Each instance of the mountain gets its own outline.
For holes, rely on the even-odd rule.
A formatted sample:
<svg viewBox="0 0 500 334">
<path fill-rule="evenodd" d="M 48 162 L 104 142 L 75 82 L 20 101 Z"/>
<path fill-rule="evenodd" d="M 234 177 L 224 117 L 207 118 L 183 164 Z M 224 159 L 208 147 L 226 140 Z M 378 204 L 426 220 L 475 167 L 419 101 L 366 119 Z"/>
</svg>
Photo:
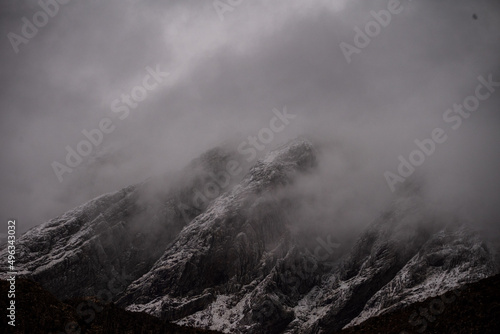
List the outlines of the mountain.
<svg viewBox="0 0 500 334">
<path fill-rule="evenodd" d="M 319 157 L 313 145 L 306 140 L 297 139 L 271 152 L 246 172 L 228 174 L 239 157 L 230 151 L 215 148 L 195 160 L 180 173 L 153 179 L 98 198 L 57 218 L 30 230 L 17 241 L 20 274 L 37 282 L 61 299 L 94 296 L 134 312 L 143 312 L 180 325 L 233 333 L 330 333 L 361 324 L 368 319 L 393 312 L 409 305 L 494 275 L 497 271 L 494 254 L 478 234 L 456 219 L 436 214 L 428 208 L 416 187 L 401 191 L 388 208 L 360 234 L 352 248 L 329 236 L 310 236 L 307 231 L 294 225 L 302 199 L 289 191 L 298 179 L 315 173 Z"/>
</svg>

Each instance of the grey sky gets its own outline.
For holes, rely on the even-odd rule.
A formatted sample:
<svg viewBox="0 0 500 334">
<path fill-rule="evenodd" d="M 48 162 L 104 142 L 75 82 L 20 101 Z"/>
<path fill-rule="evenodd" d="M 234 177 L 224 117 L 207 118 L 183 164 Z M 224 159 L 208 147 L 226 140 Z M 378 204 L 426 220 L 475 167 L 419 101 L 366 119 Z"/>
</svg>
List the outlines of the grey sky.
<svg viewBox="0 0 500 334">
<path fill-rule="evenodd" d="M 478 76 L 491 74 L 500 82 L 500 4 L 496 1 L 401 1 L 402 11 L 348 63 L 338 45 L 342 42 L 354 44 L 355 26 L 362 28 L 372 18 L 369 11 L 387 9 L 389 1 L 305 0 L 243 1 L 220 20 L 212 1 L 72 1 L 59 7 L 59 12 L 15 53 L 7 36 L 10 31 L 20 35 L 24 16 L 30 20 L 40 8 L 37 1 L 6 1 L 0 7 L 0 45 L 1 101 L 0 144 L 1 150 L 0 197 L 2 220 L 13 217 L 18 218 L 21 232 L 96 196 L 142 180 L 155 173 L 180 168 L 200 153 L 227 140 L 241 142 L 268 124 L 274 108 L 286 108 L 298 117 L 273 142 L 270 147 L 301 134 L 311 134 L 334 152 L 322 170 L 337 188 L 335 200 L 356 200 L 371 208 L 362 219 L 367 219 L 391 194 L 383 175 L 386 170 L 396 171 L 399 155 L 407 156 L 415 147 L 414 140 L 427 138 L 435 127 L 445 127 L 442 117 L 444 111 L 474 92 Z M 455 203 L 473 219 L 496 220 L 499 216 L 496 207 L 500 194 L 499 165 L 500 91 L 481 103 L 480 108 L 455 131 L 448 131 L 449 139 L 418 169 L 427 175 L 435 202 Z M 116 126 L 81 164 L 59 182 L 51 166 L 52 161 L 64 162 L 67 144 L 74 149 L 84 137 L 81 131 L 94 129 L 107 116 Z M 158 65 L 171 75 L 122 121 L 110 108 L 113 101 L 142 82 L 149 66 L 154 68 Z"/>
</svg>

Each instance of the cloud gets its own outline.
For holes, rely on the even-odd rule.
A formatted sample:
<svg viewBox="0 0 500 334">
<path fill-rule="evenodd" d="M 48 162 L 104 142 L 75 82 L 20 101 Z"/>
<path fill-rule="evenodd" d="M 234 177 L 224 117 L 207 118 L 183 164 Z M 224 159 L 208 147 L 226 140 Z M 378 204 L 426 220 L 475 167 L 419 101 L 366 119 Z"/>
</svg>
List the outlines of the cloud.
<svg viewBox="0 0 500 334">
<path fill-rule="evenodd" d="M 387 8 L 388 1 L 243 1 L 220 20 L 211 2 L 185 1 L 114 1 L 70 2 L 15 55 L 7 38 L 3 39 L 0 54 L 2 112 L 0 130 L 2 168 L 0 173 L 2 218 L 17 217 L 23 231 L 98 195 L 141 181 L 153 174 L 181 168 L 200 153 L 230 139 L 235 145 L 268 124 L 273 108 L 286 107 L 298 117 L 270 146 L 302 134 L 313 135 L 326 152 L 322 172 L 326 185 L 338 188 L 332 200 L 341 203 L 358 201 L 367 211 L 343 214 L 361 222 L 380 209 L 391 194 L 383 176 L 384 171 L 397 169 L 398 157 L 414 150 L 414 140 L 425 138 L 435 127 L 443 126 L 442 113 L 454 103 L 458 103 L 474 89 L 477 76 L 491 74 L 500 81 L 498 66 L 500 11 L 491 1 L 401 1 L 404 8 L 348 65 L 339 46 L 342 41 L 352 43 L 356 26 L 362 27 L 371 18 L 370 12 Z M 500 94 L 496 94 L 480 107 L 419 170 L 429 178 L 430 198 L 453 209 L 455 203 L 473 219 L 493 221 L 499 217 L 496 208 L 500 186 L 496 173 Z M 64 162 L 66 145 L 74 147 L 83 139 L 82 130 L 95 128 L 104 117 L 111 118 L 117 127 L 89 157 L 59 184 L 51 166 L 52 161 Z M 146 68 L 158 64 L 172 75 L 123 121 L 110 108 L 112 101 L 142 82 Z M 29 17 L 38 9 L 35 1 L 19 1 L 14 5 L 2 5 L 0 31 L 20 31 L 23 16 Z"/>
</svg>

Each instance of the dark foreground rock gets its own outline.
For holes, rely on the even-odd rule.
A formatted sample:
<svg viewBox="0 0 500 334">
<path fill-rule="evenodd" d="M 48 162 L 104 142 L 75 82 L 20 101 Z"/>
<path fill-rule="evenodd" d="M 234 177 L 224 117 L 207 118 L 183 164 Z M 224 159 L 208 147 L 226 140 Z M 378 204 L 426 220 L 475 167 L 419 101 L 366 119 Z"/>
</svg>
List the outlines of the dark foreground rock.
<svg viewBox="0 0 500 334">
<path fill-rule="evenodd" d="M 50 333 L 59 334 L 86 334 L 161 333 L 169 334 L 198 333 L 211 333 L 215 334 L 218 332 L 189 328 L 166 322 L 145 313 L 137 313 L 126 311 L 112 304 L 104 304 L 95 298 L 80 298 L 62 302 L 35 282 L 24 279 L 16 279 L 16 314 L 15 327 L 8 325 L 6 320 L 2 319 L 0 333 L 25 334 L 46 334 Z M 2 280 L 0 284 L 1 297 L 0 306 L 2 310 L 7 309 L 9 301 L 7 294 L 9 283 Z"/>
</svg>

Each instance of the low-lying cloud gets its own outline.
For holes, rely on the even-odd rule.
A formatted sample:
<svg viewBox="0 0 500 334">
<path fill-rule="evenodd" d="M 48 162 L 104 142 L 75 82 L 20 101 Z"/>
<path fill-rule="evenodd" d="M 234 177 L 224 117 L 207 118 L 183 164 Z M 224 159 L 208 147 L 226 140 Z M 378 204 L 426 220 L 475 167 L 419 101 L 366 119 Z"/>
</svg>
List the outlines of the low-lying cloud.
<svg viewBox="0 0 500 334">
<path fill-rule="evenodd" d="M 297 117 L 266 146 L 266 151 L 300 135 L 310 136 L 317 143 L 321 158 L 317 179 L 303 184 L 304 192 L 332 207 L 324 221 L 333 219 L 364 224 L 374 219 L 393 195 L 384 175 L 385 171 L 397 172 L 400 154 L 407 158 L 416 147 L 414 141 L 431 137 L 433 129 L 447 127 L 442 115 L 455 103 L 460 103 L 476 89 L 478 75 L 500 81 L 498 58 L 500 43 L 500 7 L 493 1 L 401 1 L 402 10 L 348 63 L 340 46 L 341 42 L 354 43 L 357 28 L 374 19 L 372 14 L 388 8 L 389 1 L 243 1 L 225 14 L 222 20 L 211 2 L 185 1 L 141 1 L 71 2 L 59 8 L 59 12 L 26 44 L 20 44 L 17 54 L 6 35 L 11 32 L 20 34 L 24 16 L 30 18 L 39 8 L 38 2 L 26 0 L 0 6 L 0 29 L 5 35 L 0 53 L 2 78 L 1 151 L 2 219 L 18 218 L 20 232 L 51 218 L 102 193 L 116 190 L 158 174 L 179 169 L 201 153 L 215 146 L 229 142 L 239 144 L 269 125 L 274 110 L 285 108 Z M 478 224 L 494 227 L 500 217 L 498 209 L 500 182 L 498 171 L 499 113 L 500 94 L 496 91 L 454 131 L 447 131 L 448 138 L 416 169 L 425 181 L 429 200 Z M 116 127 L 60 183 L 51 164 L 65 161 L 67 145 L 74 148 L 86 138 L 82 131 L 98 128 L 102 118 L 109 118 Z M 111 107 L 114 101 L 143 83 L 146 68 L 158 64 L 169 76 L 121 121 Z"/>
</svg>

